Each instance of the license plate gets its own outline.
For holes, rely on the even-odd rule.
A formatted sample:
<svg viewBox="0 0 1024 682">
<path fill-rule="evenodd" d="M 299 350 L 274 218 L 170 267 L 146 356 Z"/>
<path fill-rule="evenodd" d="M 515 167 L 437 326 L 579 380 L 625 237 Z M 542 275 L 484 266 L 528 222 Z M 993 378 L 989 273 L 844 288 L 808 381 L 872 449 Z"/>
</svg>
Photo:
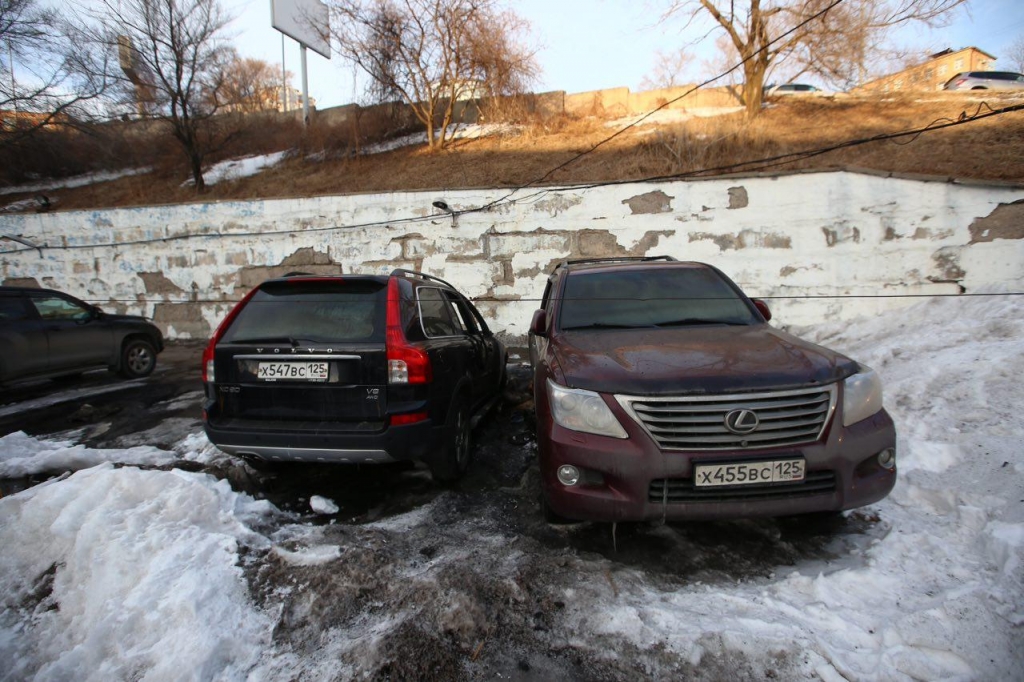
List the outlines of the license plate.
<svg viewBox="0 0 1024 682">
<path fill-rule="evenodd" d="M 259 362 L 257 370 L 257 378 L 266 381 L 286 380 L 320 382 L 326 381 L 329 377 L 329 363 L 325 362 Z"/>
<path fill-rule="evenodd" d="M 700 487 L 750 485 L 802 481 L 805 477 L 805 461 L 801 459 L 789 459 L 785 460 L 705 465 L 695 465 L 695 486 Z"/>
</svg>

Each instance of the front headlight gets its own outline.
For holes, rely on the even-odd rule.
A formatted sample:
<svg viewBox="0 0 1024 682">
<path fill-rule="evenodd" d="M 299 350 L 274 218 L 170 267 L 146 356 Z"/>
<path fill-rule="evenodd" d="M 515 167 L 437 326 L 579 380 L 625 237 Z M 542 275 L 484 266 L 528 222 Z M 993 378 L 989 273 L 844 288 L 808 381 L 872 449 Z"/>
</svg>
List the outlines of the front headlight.
<svg viewBox="0 0 1024 682">
<path fill-rule="evenodd" d="M 883 407 L 881 380 L 873 370 L 862 365 L 859 372 L 847 378 L 844 383 L 843 420 L 844 426 L 849 426 L 875 414 Z"/>
<path fill-rule="evenodd" d="M 547 384 L 552 416 L 556 424 L 572 430 L 623 439 L 629 438 L 627 434 L 607 405 L 598 393 L 585 390 L 562 387 L 548 379 Z"/>
</svg>

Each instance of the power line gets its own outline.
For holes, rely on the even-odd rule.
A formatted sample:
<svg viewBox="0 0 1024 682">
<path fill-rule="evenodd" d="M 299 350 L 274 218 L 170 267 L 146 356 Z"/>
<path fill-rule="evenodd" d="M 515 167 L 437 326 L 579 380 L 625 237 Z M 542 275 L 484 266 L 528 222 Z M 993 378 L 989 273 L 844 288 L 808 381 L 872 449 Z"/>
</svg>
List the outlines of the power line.
<svg viewBox="0 0 1024 682">
<path fill-rule="evenodd" d="M 682 94 L 663 103 L 594 145 L 588 149 L 578 153 L 568 160 L 554 167 L 538 178 L 513 189 L 504 196 L 472 211 L 483 211 L 505 202 L 521 190 L 542 182 L 558 171 L 576 162 L 639 124 L 659 111 L 681 100 L 700 89 L 723 78 L 737 70 L 749 61 L 779 42 L 825 14 L 845 0 L 834 0 L 829 5 L 773 39 L 749 56 L 740 61 L 727 70 L 705 81 L 694 86 Z"/>
<path fill-rule="evenodd" d="M 733 172 L 756 172 L 829 153 L 837 150 L 871 143 L 910 137 L 912 142 L 925 133 L 967 124 L 988 118 L 1024 110 L 1024 104 L 1012 105 L 994 110 L 984 101 L 978 107 L 974 115 L 965 111 L 956 119 L 940 118 L 925 126 L 909 130 L 844 141 L 831 145 L 752 160 L 676 173 L 639 178 L 605 181 L 554 188 L 546 188 L 518 199 L 503 198 L 476 208 L 454 211 L 450 214 L 436 214 L 354 224 L 263 231 L 190 233 L 138 240 L 92 244 L 42 245 L 38 248 L 53 250 L 72 250 L 110 248 L 172 242 L 195 239 L 260 237 L 287 234 L 304 234 L 445 220 L 449 217 L 485 211 L 500 205 L 525 203 L 532 199 L 549 193 L 590 189 L 628 184 L 674 180 Z M 35 246 L 1 251 L 0 256 L 38 250 Z M 979 113 L 982 107 L 990 109 L 985 113 Z"/>
</svg>

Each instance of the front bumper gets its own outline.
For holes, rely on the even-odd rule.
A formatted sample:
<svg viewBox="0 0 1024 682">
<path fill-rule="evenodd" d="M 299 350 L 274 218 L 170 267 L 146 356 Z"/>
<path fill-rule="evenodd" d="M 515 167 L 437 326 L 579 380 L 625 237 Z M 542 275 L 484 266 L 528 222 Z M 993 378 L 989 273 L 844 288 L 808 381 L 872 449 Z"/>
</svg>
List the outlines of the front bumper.
<svg viewBox="0 0 1024 682">
<path fill-rule="evenodd" d="M 821 441 L 805 446 L 704 452 L 694 451 L 662 451 L 635 421 L 619 418 L 630 438 L 618 439 L 591 435 L 565 429 L 548 420 L 538 420 L 538 441 L 542 488 L 551 511 L 566 518 L 597 521 L 692 520 L 775 516 L 851 509 L 876 502 L 889 494 L 895 484 L 896 470 L 884 468 L 877 463 L 877 454 L 896 445 L 895 427 L 889 415 L 883 410 L 847 428 L 836 417 Z M 698 496 L 685 493 L 692 487 L 694 463 L 762 461 L 800 457 L 806 461 L 807 485 L 730 486 L 699 490 Z M 568 463 L 584 473 L 580 484 L 565 487 L 556 477 L 557 468 Z M 685 501 L 671 501 L 668 489 L 689 498 Z"/>
</svg>

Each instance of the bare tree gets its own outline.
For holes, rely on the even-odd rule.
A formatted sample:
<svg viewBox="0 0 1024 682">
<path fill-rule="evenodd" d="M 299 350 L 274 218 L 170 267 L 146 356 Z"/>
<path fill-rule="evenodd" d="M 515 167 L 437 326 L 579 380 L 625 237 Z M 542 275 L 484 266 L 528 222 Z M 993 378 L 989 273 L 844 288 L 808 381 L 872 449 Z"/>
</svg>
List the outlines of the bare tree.
<svg viewBox="0 0 1024 682">
<path fill-rule="evenodd" d="M 1006 56 L 1007 62 L 1011 67 L 1019 73 L 1024 73 L 1024 34 L 1021 34 L 1009 45 Z"/>
<path fill-rule="evenodd" d="M 0 128 L 0 147 L 11 146 L 44 129 L 76 125 L 96 113 L 95 102 L 109 86 L 110 65 L 86 51 L 78 39 L 77 27 L 71 20 L 73 13 L 56 11 L 42 6 L 35 0 L 0 0 L 0 111 L 4 111 L 4 120 Z"/>
<path fill-rule="evenodd" d="M 526 22 L 510 11 L 502 11 L 495 0 L 332 0 L 331 32 L 340 55 L 363 70 L 373 82 L 371 93 L 379 102 L 396 95 L 409 106 L 418 121 L 425 127 L 430 149 L 442 149 L 450 137 L 449 126 L 457 125 L 456 108 L 460 100 L 509 95 L 522 92 L 538 71 L 532 54 L 521 40 L 525 32 Z"/>
<path fill-rule="evenodd" d="M 681 85 L 685 82 L 684 75 L 693 62 L 693 57 L 686 48 L 681 48 L 674 51 L 668 51 L 656 50 L 653 70 L 641 80 L 640 85 L 641 90 L 649 90 L 669 88 Z"/>
<path fill-rule="evenodd" d="M 911 22 L 938 25 L 948 21 L 951 11 L 967 0 L 745 0 L 672 0 L 664 16 L 683 15 L 690 23 L 710 18 L 713 28 L 725 32 L 741 60 L 743 77 L 742 96 L 749 118 L 755 116 L 761 109 L 766 76 L 774 66 L 788 62 L 797 74 L 811 72 L 831 81 L 852 82 L 863 77 L 867 64 L 884 40 L 887 32 L 897 26 Z"/>
<path fill-rule="evenodd" d="M 234 50 L 230 50 L 219 89 L 212 93 L 215 98 L 214 105 L 221 109 L 244 113 L 249 113 L 280 110 L 282 105 L 281 92 L 281 75 L 275 66 L 261 59 L 240 57 Z M 286 82 L 291 79 L 292 73 L 286 73 Z"/>
<path fill-rule="evenodd" d="M 202 167 L 204 157 L 225 142 L 225 135 L 213 118 L 221 104 L 218 94 L 222 89 L 232 56 L 224 41 L 224 32 L 229 20 L 217 0 L 101 0 L 101 10 L 92 13 L 94 23 L 91 38 L 112 53 L 118 54 L 123 73 L 121 83 L 125 98 L 140 103 L 140 111 L 167 124 L 185 156 L 197 191 L 205 190 Z"/>
</svg>

